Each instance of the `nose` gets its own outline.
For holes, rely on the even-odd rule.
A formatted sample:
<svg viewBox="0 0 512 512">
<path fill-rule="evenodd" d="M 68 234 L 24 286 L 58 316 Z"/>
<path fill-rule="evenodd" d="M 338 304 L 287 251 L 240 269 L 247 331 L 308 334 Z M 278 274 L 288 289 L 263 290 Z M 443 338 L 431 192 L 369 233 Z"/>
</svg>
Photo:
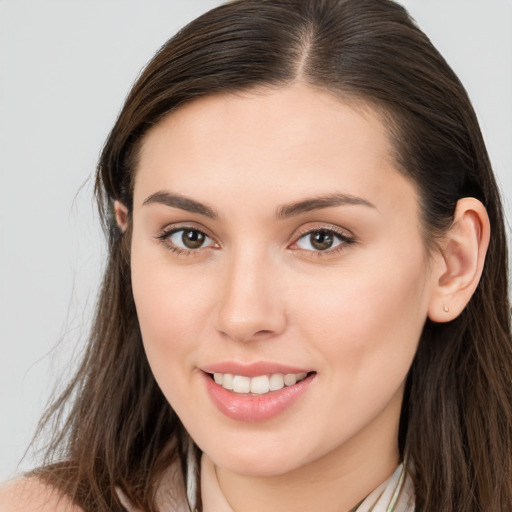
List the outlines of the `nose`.
<svg viewBox="0 0 512 512">
<path fill-rule="evenodd" d="M 250 255 L 246 253 L 245 257 L 241 255 L 229 264 L 227 269 L 222 277 L 221 294 L 217 307 L 216 321 L 218 330 L 225 336 L 235 341 L 244 342 L 275 337 L 284 331 L 287 321 L 283 296 L 279 293 L 278 280 L 279 269 L 272 265 L 263 257 L 259 257 L 255 254 Z"/>
</svg>

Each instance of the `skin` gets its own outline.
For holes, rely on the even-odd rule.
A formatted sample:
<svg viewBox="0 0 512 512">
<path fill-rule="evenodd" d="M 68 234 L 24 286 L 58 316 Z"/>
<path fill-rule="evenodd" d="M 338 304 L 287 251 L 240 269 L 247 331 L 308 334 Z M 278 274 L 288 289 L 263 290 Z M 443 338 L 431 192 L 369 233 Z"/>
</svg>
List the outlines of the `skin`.
<svg viewBox="0 0 512 512">
<path fill-rule="evenodd" d="M 135 181 L 132 246 L 132 280 L 137 312 L 150 365 L 161 389 L 200 448 L 214 461 L 222 490 L 235 510 L 348 510 L 390 475 L 399 462 L 397 432 L 404 385 L 437 283 L 421 235 L 416 188 L 396 170 L 384 125 L 370 109 L 344 103 L 329 94 L 300 84 L 285 88 L 234 95 L 221 95 L 197 100 L 161 121 L 145 138 Z M 226 359 L 241 362 L 272 361 L 317 371 L 309 390 L 289 410 L 265 422 L 239 422 L 222 415 L 207 396 L 200 368 Z M 331 194 L 347 194 L 372 204 L 341 204 L 278 219 L 275 212 L 284 205 Z M 213 218 L 156 202 L 143 203 L 157 192 L 176 193 L 209 206 L 218 216 Z M 208 235 L 204 245 L 184 254 L 171 250 L 181 238 L 161 235 L 183 227 L 199 230 Z M 315 250 L 307 233 L 327 228 L 353 240 L 323 252 Z"/>
<path fill-rule="evenodd" d="M 397 434 L 404 384 L 426 318 L 436 322 L 452 321 L 465 308 L 480 280 L 490 236 L 489 220 L 483 204 L 473 198 L 459 199 L 451 227 L 428 253 L 421 236 L 418 200 L 414 185 L 396 170 L 385 128 L 378 116 L 362 104 L 347 104 L 328 94 L 299 83 L 287 88 L 205 98 L 191 103 L 156 125 L 145 138 L 135 182 L 133 216 L 119 201 L 114 203 L 117 221 L 123 232 L 132 225 L 132 283 L 140 325 L 149 362 L 161 389 L 197 444 L 214 463 L 221 490 L 235 512 L 296 510 L 348 511 L 392 473 L 399 461 Z M 295 404 L 273 419 L 255 423 L 235 421 L 219 413 L 206 392 L 201 368 L 222 361 L 249 363 L 267 361 L 315 370 L 309 389 Z M 4 512 L 82 510 L 60 493 L 33 477 L 16 479 L 0 489 L 0 504 Z M 206 233 L 205 243 L 185 253 L 174 250 L 182 238 L 168 233 L 184 227 Z M 299 212 L 286 206 L 334 194 L 344 194 L 345 203 Z M 209 207 L 201 213 L 186 211 L 187 204 L 168 206 L 155 199 L 160 192 L 179 194 Z M 332 229 L 333 247 L 323 251 L 312 245 L 311 232 Z M 287 210 L 295 215 L 275 216 Z"/>
<path fill-rule="evenodd" d="M 81 508 L 73 504 L 67 496 L 64 496 L 56 490 L 39 481 L 38 479 L 32 477 L 28 478 L 19 478 L 8 483 L 0 489 L 0 510 L 3 512 L 84 512 Z"/>
</svg>

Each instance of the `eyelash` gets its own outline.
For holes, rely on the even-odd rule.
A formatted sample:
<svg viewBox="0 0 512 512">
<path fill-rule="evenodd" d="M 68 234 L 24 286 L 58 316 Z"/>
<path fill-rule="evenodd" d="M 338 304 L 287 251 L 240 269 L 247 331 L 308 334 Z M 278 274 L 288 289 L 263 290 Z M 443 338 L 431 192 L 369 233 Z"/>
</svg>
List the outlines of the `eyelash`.
<svg viewBox="0 0 512 512">
<path fill-rule="evenodd" d="M 312 228 L 305 228 L 301 233 L 300 231 L 292 245 L 297 245 L 299 241 L 316 233 L 321 233 L 331 235 L 340 242 L 335 247 L 324 250 L 310 250 L 298 248 L 293 250 L 303 251 L 303 253 L 307 253 L 313 257 L 323 257 L 334 256 L 345 250 L 347 247 L 356 243 L 355 239 L 352 235 L 348 235 L 347 233 L 330 226 L 319 226 Z"/>
<path fill-rule="evenodd" d="M 293 250 L 301 251 L 315 257 L 323 257 L 335 255 L 344 250 L 348 246 L 356 243 L 355 239 L 349 235 L 331 227 L 316 227 L 312 229 L 310 228 L 298 233 L 292 245 L 290 246 Z M 194 249 L 187 249 L 179 247 L 170 241 L 171 236 L 181 232 L 193 232 L 198 233 L 216 244 L 212 237 L 202 230 L 191 226 L 177 227 L 165 230 L 156 237 L 162 244 L 164 248 L 180 256 L 195 256 L 199 254 L 200 249 L 205 249 L 213 246 L 201 247 Z M 316 233 L 323 233 L 332 236 L 337 239 L 339 243 L 335 247 L 324 250 L 311 250 L 299 248 L 292 248 L 301 240 Z"/>
<path fill-rule="evenodd" d="M 164 248 L 180 256 L 193 256 L 198 255 L 199 249 L 204 249 L 207 247 L 200 247 L 196 249 L 187 249 L 177 246 L 170 241 L 171 236 L 178 233 L 183 232 L 193 232 L 198 233 L 204 236 L 204 237 L 213 241 L 213 238 L 204 231 L 195 227 L 191 226 L 182 226 L 180 227 L 176 227 L 165 230 L 156 237 L 160 241 Z"/>
</svg>

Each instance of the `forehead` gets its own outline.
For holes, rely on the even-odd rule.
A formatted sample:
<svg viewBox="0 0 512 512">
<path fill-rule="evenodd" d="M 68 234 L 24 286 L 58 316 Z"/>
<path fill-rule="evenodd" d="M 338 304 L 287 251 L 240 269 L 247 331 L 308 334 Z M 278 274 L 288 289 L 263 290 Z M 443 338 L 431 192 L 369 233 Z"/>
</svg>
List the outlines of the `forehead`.
<svg viewBox="0 0 512 512">
<path fill-rule="evenodd" d="M 386 129 L 379 114 L 368 106 L 356 101 L 347 102 L 334 97 L 331 93 L 302 84 L 297 84 L 289 87 L 210 96 L 196 100 L 167 116 L 146 135 L 142 145 L 135 182 L 134 204 L 140 203 L 149 194 L 163 188 L 187 195 L 211 196 L 214 190 L 247 196 L 263 194 L 267 200 L 279 191 L 288 196 L 280 199 L 295 200 L 292 196 L 309 195 L 335 188 L 342 192 L 361 196 L 370 195 L 377 196 L 386 189 L 391 181 L 404 179 L 398 171 L 392 157 L 393 151 Z"/>
</svg>

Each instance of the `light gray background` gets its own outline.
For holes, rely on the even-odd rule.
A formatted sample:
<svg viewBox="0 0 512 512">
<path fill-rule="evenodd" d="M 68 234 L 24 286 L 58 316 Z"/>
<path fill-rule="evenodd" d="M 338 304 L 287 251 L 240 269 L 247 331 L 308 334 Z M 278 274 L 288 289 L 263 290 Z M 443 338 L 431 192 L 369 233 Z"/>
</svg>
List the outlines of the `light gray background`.
<svg viewBox="0 0 512 512">
<path fill-rule="evenodd" d="M 103 262 L 103 240 L 93 205 L 91 178 L 98 154 L 131 83 L 159 46 L 188 20 L 220 2 L 216 0 L 0 0 L 0 481 L 31 465 L 30 456 L 17 468 L 44 405 L 56 383 L 69 374 L 69 361 L 85 341 Z M 512 0 L 407 0 L 402 1 L 457 72 L 473 100 L 505 198 L 510 219 L 512 191 Z"/>
</svg>

